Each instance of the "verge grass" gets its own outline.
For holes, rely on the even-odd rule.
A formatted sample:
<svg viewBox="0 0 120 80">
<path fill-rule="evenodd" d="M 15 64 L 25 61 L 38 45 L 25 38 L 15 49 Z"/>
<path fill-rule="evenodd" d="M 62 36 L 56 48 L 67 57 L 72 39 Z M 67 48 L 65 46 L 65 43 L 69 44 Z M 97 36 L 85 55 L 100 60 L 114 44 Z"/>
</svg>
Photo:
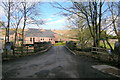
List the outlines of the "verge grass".
<svg viewBox="0 0 120 80">
<path fill-rule="evenodd" d="M 110 49 L 109 45 L 105 42 L 106 48 L 109 49 Z M 114 42 L 110 42 L 111 45 L 114 50 Z M 104 47 L 104 46 L 103 42 L 100 42 L 100 46 Z"/>
<path fill-rule="evenodd" d="M 66 44 L 63 42 L 57 42 L 59 43 L 55 43 L 54 46 L 62 46 Z"/>
</svg>

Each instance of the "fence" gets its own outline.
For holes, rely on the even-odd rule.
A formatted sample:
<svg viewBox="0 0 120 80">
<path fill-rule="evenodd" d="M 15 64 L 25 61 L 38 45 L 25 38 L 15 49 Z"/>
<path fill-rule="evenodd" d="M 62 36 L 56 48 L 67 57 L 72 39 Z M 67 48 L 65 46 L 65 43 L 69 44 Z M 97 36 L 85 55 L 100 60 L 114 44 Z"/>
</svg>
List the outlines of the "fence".
<svg viewBox="0 0 120 80">
<path fill-rule="evenodd" d="M 88 50 L 82 49 L 84 50 L 78 49 L 76 48 L 75 43 L 76 42 L 71 41 L 69 42 L 67 42 L 66 45 L 67 47 L 76 53 L 76 55 L 83 55 L 95 58 L 101 61 L 110 62 L 117 63 L 119 58 L 118 59 L 118 55 L 113 53 L 110 53 L 108 49 L 98 48 L 94 47 L 86 49 Z M 93 50 L 94 48 L 95 50 L 96 51 Z"/>
<path fill-rule="evenodd" d="M 49 42 L 36 42 L 35 41 L 34 46 L 30 46 L 18 47 L 14 47 L 14 50 L 9 50 L 11 51 L 4 50 L 3 54 L 2 55 L 3 60 L 7 58 L 10 58 L 23 56 L 35 54 L 35 53 L 46 49 L 50 46 L 53 45 Z"/>
<path fill-rule="evenodd" d="M 34 45 L 34 52 L 36 52 L 44 50 L 50 46 L 51 46 L 51 42 L 35 42 Z"/>
<path fill-rule="evenodd" d="M 30 47 L 27 46 L 23 47 L 15 47 L 14 50 L 15 53 L 12 55 L 20 55 L 24 54 L 24 55 L 32 53 L 34 53 L 34 47 Z"/>
</svg>

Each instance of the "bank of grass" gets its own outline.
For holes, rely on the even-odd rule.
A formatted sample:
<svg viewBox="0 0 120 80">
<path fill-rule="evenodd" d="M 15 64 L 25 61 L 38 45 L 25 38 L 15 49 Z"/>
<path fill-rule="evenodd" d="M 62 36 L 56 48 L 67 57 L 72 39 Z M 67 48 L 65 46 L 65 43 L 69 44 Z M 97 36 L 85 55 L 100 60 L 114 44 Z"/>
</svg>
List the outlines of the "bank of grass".
<svg viewBox="0 0 120 80">
<path fill-rule="evenodd" d="M 114 50 L 114 42 L 110 42 L 111 45 Z M 106 42 L 105 45 L 106 43 L 106 48 L 109 49 L 111 48 L 109 46 Z M 104 47 L 104 46 L 103 42 L 100 42 L 100 46 Z"/>
<path fill-rule="evenodd" d="M 54 46 L 64 46 L 65 44 L 65 42 L 57 42 L 59 43 L 55 43 Z"/>
</svg>

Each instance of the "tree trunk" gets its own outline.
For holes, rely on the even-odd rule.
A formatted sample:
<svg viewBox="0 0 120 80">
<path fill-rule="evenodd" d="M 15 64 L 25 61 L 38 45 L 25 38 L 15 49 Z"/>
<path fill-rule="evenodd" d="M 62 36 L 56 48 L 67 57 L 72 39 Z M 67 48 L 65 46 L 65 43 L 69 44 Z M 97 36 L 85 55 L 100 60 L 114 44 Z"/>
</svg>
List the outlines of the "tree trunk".
<svg viewBox="0 0 120 80">
<path fill-rule="evenodd" d="M 105 40 L 102 40 L 104 45 L 105 50 L 106 48 Z"/>
<path fill-rule="evenodd" d="M 17 37 L 17 30 L 16 28 L 15 34 L 15 38 L 14 45 L 16 45 Z"/>
<path fill-rule="evenodd" d="M 8 12 L 8 19 L 7 32 L 7 42 L 9 42 L 9 34 L 10 22 L 10 11 L 11 7 L 10 9 L 11 5 L 9 4 L 11 4 L 10 0 L 9 0 L 8 5 L 8 9 L 9 7 Z"/>
<path fill-rule="evenodd" d="M 108 40 L 107 38 L 106 41 L 109 46 L 111 50 L 112 53 L 113 51 L 113 49 L 111 45 Z"/>
<path fill-rule="evenodd" d="M 98 32 L 98 44 L 100 47 L 100 43 L 101 33 L 101 24 L 102 12 L 102 0 L 99 1 L 101 1 L 100 4 L 99 9 L 100 7 L 99 12 L 99 22 L 98 27 L 99 25 Z M 104 41 L 103 40 L 103 42 L 104 42 Z M 106 46 L 105 45 L 105 47 L 106 47 Z"/>
<path fill-rule="evenodd" d="M 26 26 L 26 1 L 23 5 L 25 6 L 23 6 L 24 8 L 24 23 L 22 31 L 22 53 L 23 53 L 24 41 L 24 30 Z"/>
<path fill-rule="evenodd" d="M 117 54 L 118 56 L 118 65 L 120 65 L 120 42 L 117 42 L 113 45 L 115 45 L 114 50 L 114 54 Z"/>
</svg>

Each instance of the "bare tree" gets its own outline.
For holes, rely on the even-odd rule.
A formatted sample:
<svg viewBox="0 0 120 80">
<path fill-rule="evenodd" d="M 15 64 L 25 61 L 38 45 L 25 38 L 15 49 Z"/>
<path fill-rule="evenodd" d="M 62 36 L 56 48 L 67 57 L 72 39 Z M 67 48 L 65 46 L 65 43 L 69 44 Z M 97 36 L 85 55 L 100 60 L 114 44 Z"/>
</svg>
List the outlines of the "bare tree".
<svg viewBox="0 0 120 80">
<path fill-rule="evenodd" d="M 9 7 L 8 12 L 8 22 L 7 29 L 7 33 L 8 43 L 9 41 L 9 34 L 10 22 L 10 14 L 11 4 L 10 0 L 8 2 L 8 9 Z"/>
<path fill-rule="evenodd" d="M 22 3 L 23 9 L 21 10 L 23 14 L 23 21 L 22 34 L 22 47 L 24 43 L 24 31 L 27 23 L 28 24 L 35 24 L 40 25 L 45 23 L 41 20 L 37 20 L 36 17 L 40 15 L 40 14 L 38 10 L 41 10 L 36 6 L 40 5 L 40 2 L 34 3 L 35 2 L 31 3 L 26 2 L 26 0 L 23 2 Z M 30 21 L 26 21 L 29 19 L 32 19 Z"/>
<path fill-rule="evenodd" d="M 104 4 L 104 1 L 100 0 L 95 1 L 97 0 L 92 1 L 94 0 L 89 0 L 89 2 L 76 2 L 72 1 L 73 7 L 70 8 L 66 8 L 61 5 L 58 3 L 56 4 L 59 6 L 56 7 L 55 5 L 56 8 L 63 9 L 71 13 L 75 14 L 79 17 L 85 20 L 88 27 L 91 35 L 93 39 L 93 46 L 98 47 L 100 43 L 100 36 L 102 31 L 101 28 L 101 24 L 103 13 L 107 10 L 103 11 L 102 12 L 103 8 L 102 8 Z"/>
<path fill-rule="evenodd" d="M 119 37 L 117 36 L 119 36 L 116 24 L 116 22 L 118 18 L 118 14 L 116 13 L 117 9 L 115 9 L 116 7 L 115 8 L 116 4 L 115 4 L 113 2 L 108 4 L 109 10 L 111 14 L 111 18 L 112 26 L 114 27 L 114 31 L 119 41 Z"/>
<path fill-rule="evenodd" d="M 120 63 L 119 57 L 120 59 L 120 28 L 119 24 L 120 20 L 119 22 L 120 18 L 120 2 L 114 3 L 113 2 L 108 4 L 109 10 L 111 14 L 111 20 L 113 28 L 118 40 L 119 41 L 115 43 L 114 52 L 114 53 L 118 55 L 118 65 L 120 65 L 119 61 Z"/>
<path fill-rule="evenodd" d="M 26 2 L 26 0 L 23 2 L 10 2 L 11 1 L 9 0 L 9 2 L 8 2 L 3 2 L 3 7 L 6 13 L 7 13 L 6 15 L 8 19 L 8 24 L 6 28 L 5 26 L 6 30 L 6 37 L 8 38 L 6 38 L 9 42 L 9 30 L 10 26 L 12 29 L 14 25 L 15 31 L 14 29 L 15 33 L 15 37 L 14 44 L 15 46 L 18 37 L 17 36 L 19 27 L 20 28 L 22 28 L 22 33 L 21 31 L 22 37 L 22 46 L 23 48 L 24 41 L 25 31 L 26 25 L 31 24 L 35 24 L 40 25 L 45 23 L 41 20 L 39 19 L 38 21 L 38 18 L 40 14 L 39 11 L 40 13 L 39 4 L 40 6 L 40 2 Z"/>
<path fill-rule="evenodd" d="M 3 2 L 2 8 L 3 6 L 4 10 L 6 10 L 7 23 L 6 32 L 6 36 L 5 40 L 6 42 L 4 43 L 9 42 L 9 34 L 10 22 L 11 10 L 11 5 L 12 1 L 11 3 L 10 0 L 7 1 L 9 2 Z"/>
<path fill-rule="evenodd" d="M 102 11 L 102 7 L 104 3 L 105 2 L 103 2 L 100 0 L 100 2 L 94 1 L 93 3 L 92 1 L 90 2 L 81 3 L 80 1 L 80 3 L 76 2 L 73 2 L 73 3 L 76 9 L 77 8 L 80 12 L 80 13 L 84 15 L 85 19 L 87 22 L 88 27 L 90 31 L 90 33 L 93 39 L 93 46 L 98 47 L 100 43 L 99 44 L 100 41 L 101 27 Z"/>
<path fill-rule="evenodd" d="M 13 9 L 14 13 L 12 14 L 11 15 L 11 20 L 14 22 L 10 24 L 12 24 L 13 27 L 14 25 L 15 31 L 14 29 L 15 33 L 15 36 L 14 45 L 16 45 L 16 43 L 18 36 L 17 38 L 18 30 L 20 26 L 19 26 L 23 17 L 23 15 L 21 15 L 21 10 L 20 12 L 21 5 L 20 7 L 21 3 L 20 2 L 16 2 L 18 3 L 14 2 L 14 11 Z"/>
<path fill-rule="evenodd" d="M 24 2 L 22 3 L 23 5 L 23 12 L 24 18 L 24 22 L 22 30 L 22 45 L 23 47 L 24 39 L 24 30 L 26 26 L 26 14 L 27 16 L 26 5 L 28 3 Z"/>
<path fill-rule="evenodd" d="M 5 14 L 6 19 L 7 17 L 7 25 L 8 26 L 4 25 L 5 31 L 6 29 L 5 38 L 5 45 L 6 47 L 6 42 L 9 42 L 10 41 L 9 34 L 11 21 L 11 17 L 13 5 L 13 1 L 12 3 L 10 0 L 7 1 L 9 2 L 2 2 L 2 5 L 1 6 L 3 7 Z"/>
</svg>

